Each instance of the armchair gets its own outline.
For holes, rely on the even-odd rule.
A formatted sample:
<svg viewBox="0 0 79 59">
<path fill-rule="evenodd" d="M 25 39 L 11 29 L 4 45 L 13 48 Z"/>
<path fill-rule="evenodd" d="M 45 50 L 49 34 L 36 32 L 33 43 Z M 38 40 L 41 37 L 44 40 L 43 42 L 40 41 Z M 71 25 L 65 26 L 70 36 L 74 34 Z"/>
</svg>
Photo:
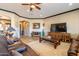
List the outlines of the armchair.
<svg viewBox="0 0 79 59">
<path fill-rule="evenodd" d="M 69 57 L 70 56 L 78 56 L 79 54 L 79 40 L 75 39 L 73 39 L 71 43 L 70 47 L 67 53 Z"/>
</svg>

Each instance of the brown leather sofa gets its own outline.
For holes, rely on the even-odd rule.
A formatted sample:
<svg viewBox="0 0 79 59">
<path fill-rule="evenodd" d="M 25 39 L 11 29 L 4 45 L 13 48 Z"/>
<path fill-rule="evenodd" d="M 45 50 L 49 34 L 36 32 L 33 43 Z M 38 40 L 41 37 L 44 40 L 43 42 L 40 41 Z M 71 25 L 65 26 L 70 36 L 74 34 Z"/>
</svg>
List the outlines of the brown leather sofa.
<svg viewBox="0 0 79 59">
<path fill-rule="evenodd" d="M 44 40 L 49 41 L 53 43 L 54 43 L 54 48 L 56 49 L 57 46 L 60 45 L 61 40 L 62 41 L 66 42 L 70 42 L 71 40 L 71 38 L 70 33 L 62 32 L 48 32 L 48 35 L 44 37 L 41 37 L 39 40 L 40 43 L 43 39 Z M 51 36 L 50 37 L 50 38 L 47 37 Z"/>
<path fill-rule="evenodd" d="M 52 37 L 62 41 L 65 42 L 71 42 L 71 38 L 72 40 L 70 33 L 62 32 L 49 32 L 48 35 Z"/>
<path fill-rule="evenodd" d="M 59 44 L 60 46 L 61 37 L 62 37 L 60 33 L 58 32 L 50 32 L 49 31 L 48 36 L 40 37 L 39 42 L 42 42 L 40 41 L 45 40 L 53 43 L 55 50 Z"/>
<path fill-rule="evenodd" d="M 77 39 L 73 39 L 71 43 L 70 47 L 67 53 L 69 57 L 70 56 L 78 56 L 79 50 L 79 40 Z"/>
</svg>

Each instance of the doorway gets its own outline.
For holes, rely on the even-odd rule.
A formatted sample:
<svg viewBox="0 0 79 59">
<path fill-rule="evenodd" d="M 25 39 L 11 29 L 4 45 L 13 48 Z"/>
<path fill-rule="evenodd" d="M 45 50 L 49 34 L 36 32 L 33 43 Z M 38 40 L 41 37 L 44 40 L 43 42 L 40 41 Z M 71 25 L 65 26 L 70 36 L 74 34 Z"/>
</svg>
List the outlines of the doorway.
<svg viewBox="0 0 79 59">
<path fill-rule="evenodd" d="M 29 29 L 29 22 L 27 21 L 22 20 L 24 21 L 20 21 L 20 36 L 27 36 L 29 34 L 27 33 Z"/>
</svg>

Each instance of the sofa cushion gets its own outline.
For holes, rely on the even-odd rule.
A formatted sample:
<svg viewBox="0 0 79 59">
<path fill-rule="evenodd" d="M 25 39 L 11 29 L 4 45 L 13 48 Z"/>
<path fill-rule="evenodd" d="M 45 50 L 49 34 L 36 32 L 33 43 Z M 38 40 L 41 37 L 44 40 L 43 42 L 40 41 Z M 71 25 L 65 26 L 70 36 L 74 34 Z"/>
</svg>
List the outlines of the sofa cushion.
<svg viewBox="0 0 79 59">
<path fill-rule="evenodd" d="M 8 50 L 4 45 L 0 43 L 0 56 L 9 56 L 10 54 Z"/>
<path fill-rule="evenodd" d="M 7 49 L 8 44 L 5 36 L 0 36 L 0 43 L 3 44 Z"/>
</svg>

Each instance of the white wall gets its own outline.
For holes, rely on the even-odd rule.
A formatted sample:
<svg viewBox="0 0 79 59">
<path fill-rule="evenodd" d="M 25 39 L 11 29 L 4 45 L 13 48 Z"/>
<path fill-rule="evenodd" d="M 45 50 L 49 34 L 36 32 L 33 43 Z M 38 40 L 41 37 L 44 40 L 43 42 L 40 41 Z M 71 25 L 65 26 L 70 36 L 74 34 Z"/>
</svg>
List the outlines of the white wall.
<svg viewBox="0 0 79 59">
<path fill-rule="evenodd" d="M 31 36 L 32 31 L 41 32 L 42 32 L 43 28 L 43 19 L 30 19 L 30 29 L 29 27 L 30 31 L 29 35 Z M 33 29 L 33 23 L 40 23 L 40 28 L 38 29 Z"/>
<path fill-rule="evenodd" d="M 73 34 L 79 34 L 79 10 L 75 11 L 67 13 L 57 16 L 49 18 L 48 18 L 44 21 L 45 23 L 45 29 L 48 29 L 44 32 L 46 32 L 46 35 L 48 31 L 49 33 L 51 24 L 60 23 L 66 22 L 67 24 L 67 32 Z"/>
<path fill-rule="evenodd" d="M 20 38 L 20 34 L 19 30 L 20 32 L 19 21 L 19 17 L 15 15 L 13 17 L 12 15 L 11 21 L 11 25 L 14 29 L 15 27 L 15 31 L 16 30 L 14 35 L 12 36 Z"/>
</svg>

